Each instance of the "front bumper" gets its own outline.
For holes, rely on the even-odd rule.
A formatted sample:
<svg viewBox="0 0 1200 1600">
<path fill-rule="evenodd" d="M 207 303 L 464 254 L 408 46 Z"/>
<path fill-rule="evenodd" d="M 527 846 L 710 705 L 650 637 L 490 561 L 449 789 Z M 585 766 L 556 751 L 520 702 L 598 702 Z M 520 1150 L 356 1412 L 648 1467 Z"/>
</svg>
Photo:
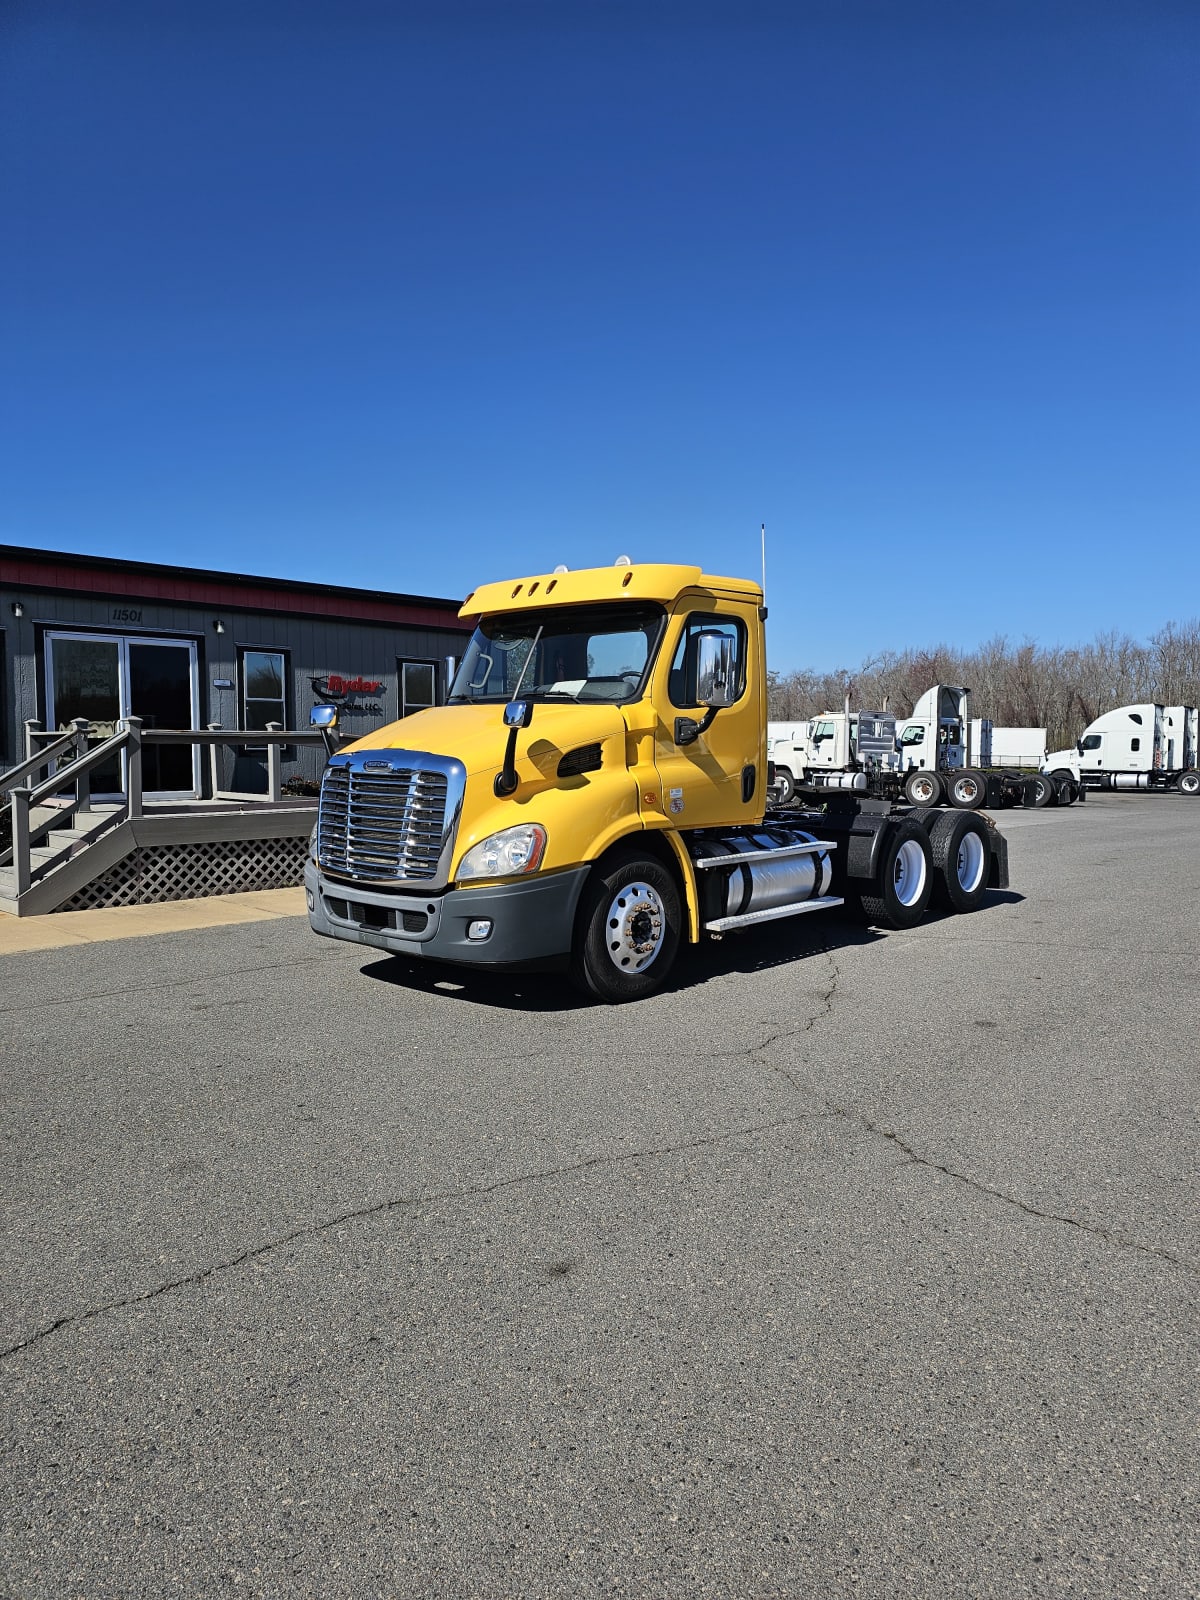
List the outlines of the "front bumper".
<svg viewBox="0 0 1200 1600">
<path fill-rule="evenodd" d="M 310 859 L 304 871 L 310 925 L 317 934 L 367 945 L 407 957 L 486 967 L 552 963 L 570 954 L 577 906 L 589 872 L 588 866 L 477 888 L 453 888 L 441 894 L 428 895 L 380 893 L 325 877 Z M 468 938 L 468 928 L 487 921 L 491 926 L 485 938 Z"/>
</svg>

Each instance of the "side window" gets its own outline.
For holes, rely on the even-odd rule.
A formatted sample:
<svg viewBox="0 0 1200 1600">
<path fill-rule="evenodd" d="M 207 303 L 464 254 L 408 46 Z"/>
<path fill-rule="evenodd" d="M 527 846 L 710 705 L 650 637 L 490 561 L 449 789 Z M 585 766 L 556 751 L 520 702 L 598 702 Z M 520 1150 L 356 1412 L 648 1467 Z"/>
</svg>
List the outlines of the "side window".
<svg viewBox="0 0 1200 1600">
<path fill-rule="evenodd" d="M 398 665 L 399 713 L 402 718 L 416 711 L 433 707 L 437 704 L 437 669 L 435 663 L 427 661 L 399 661 Z"/>
<path fill-rule="evenodd" d="M 1082 749 L 1086 751 L 1099 749 L 1101 744 L 1102 736 L 1098 734 L 1092 734 L 1085 737 L 1082 741 Z"/>
<path fill-rule="evenodd" d="M 906 746 L 924 743 L 924 727 L 920 724 L 913 724 L 905 728 L 901 736 L 901 745 Z"/>
<path fill-rule="evenodd" d="M 739 700 L 745 691 L 746 661 L 746 642 L 744 626 L 739 619 L 694 613 L 687 618 L 671 666 L 668 681 L 668 694 L 672 704 L 679 709 L 694 709 L 700 704 L 696 695 L 696 675 L 699 635 L 709 632 L 717 632 L 729 637 L 733 643 L 735 677 Z"/>
<path fill-rule="evenodd" d="M 1140 750 L 1140 738 L 1135 737 L 1131 739 L 1131 751 L 1136 752 Z"/>
<path fill-rule="evenodd" d="M 242 726 L 246 729 L 265 729 L 271 721 L 288 727 L 286 699 L 287 661 L 286 652 L 257 650 L 248 648 L 241 651 L 242 708 Z"/>
</svg>

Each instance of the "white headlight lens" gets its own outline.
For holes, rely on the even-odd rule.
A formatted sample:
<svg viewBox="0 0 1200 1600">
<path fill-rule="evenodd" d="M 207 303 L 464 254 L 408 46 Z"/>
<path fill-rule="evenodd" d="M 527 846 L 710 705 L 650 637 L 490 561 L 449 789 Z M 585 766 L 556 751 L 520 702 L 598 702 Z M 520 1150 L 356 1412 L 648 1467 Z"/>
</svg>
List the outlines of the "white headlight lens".
<svg viewBox="0 0 1200 1600">
<path fill-rule="evenodd" d="M 532 872 L 538 869 L 546 844 L 546 830 L 538 824 L 526 823 L 504 829 L 475 845 L 467 852 L 458 868 L 457 880 L 476 878 L 498 878 Z"/>
</svg>

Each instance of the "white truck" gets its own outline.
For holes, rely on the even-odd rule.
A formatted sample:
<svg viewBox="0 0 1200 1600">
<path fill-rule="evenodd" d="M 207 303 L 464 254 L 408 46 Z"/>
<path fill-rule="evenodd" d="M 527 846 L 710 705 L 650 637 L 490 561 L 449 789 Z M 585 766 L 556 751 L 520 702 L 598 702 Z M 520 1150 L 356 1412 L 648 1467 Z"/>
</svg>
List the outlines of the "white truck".
<svg viewBox="0 0 1200 1600">
<path fill-rule="evenodd" d="M 910 716 L 898 719 L 883 711 L 825 713 L 804 724 L 768 723 L 768 755 L 774 766 L 774 792 L 778 803 L 786 803 L 800 789 L 846 788 L 888 799 L 903 798 L 923 808 L 944 803 L 962 809 L 1073 802 L 1080 792 L 1076 779 L 1038 771 L 1045 752 L 1044 731 L 1037 762 L 1022 762 L 1028 776 L 1006 763 L 994 763 L 994 728 L 989 720 L 967 718 L 968 689 L 935 684 L 919 698 Z"/>
<path fill-rule="evenodd" d="M 1131 790 L 1173 789 L 1190 796 L 1200 795 L 1200 772 L 1198 768 L 1197 708 L 1193 706 L 1167 706 L 1157 703 L 1139 703 L 1110 710 L 1090 723 L 1074 747 L 1048 753 L 1041 770 L 1057 781 L 1071 777 L 1084 789 Z"/>
</svg>

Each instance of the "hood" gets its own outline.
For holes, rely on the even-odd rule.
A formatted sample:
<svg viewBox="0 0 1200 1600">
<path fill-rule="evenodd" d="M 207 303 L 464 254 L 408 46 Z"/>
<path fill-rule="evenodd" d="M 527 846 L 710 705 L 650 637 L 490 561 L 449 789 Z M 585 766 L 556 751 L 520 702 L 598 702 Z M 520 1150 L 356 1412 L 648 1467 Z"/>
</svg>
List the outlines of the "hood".
<svg viewBox="0 0 1200 1600">
<path fill-rule="evenodd" d="M 462 761 L 468 776 L 498 771 L 503 764 L 509 731 L 503 723 L 503 704 L 493 703 L 477 705 L 459 704 L 423 710 L 372 732 L 338 752 L 399 749 L 424 752 Z M 606 704 L 536 703 L 530 726 L 517 732 L 517 756 L 541 765 L 543 756 L 556 767 L 561 755 L 578 747 L 625 733 L 626 724 L 620 707 Z"/>
</svg>

